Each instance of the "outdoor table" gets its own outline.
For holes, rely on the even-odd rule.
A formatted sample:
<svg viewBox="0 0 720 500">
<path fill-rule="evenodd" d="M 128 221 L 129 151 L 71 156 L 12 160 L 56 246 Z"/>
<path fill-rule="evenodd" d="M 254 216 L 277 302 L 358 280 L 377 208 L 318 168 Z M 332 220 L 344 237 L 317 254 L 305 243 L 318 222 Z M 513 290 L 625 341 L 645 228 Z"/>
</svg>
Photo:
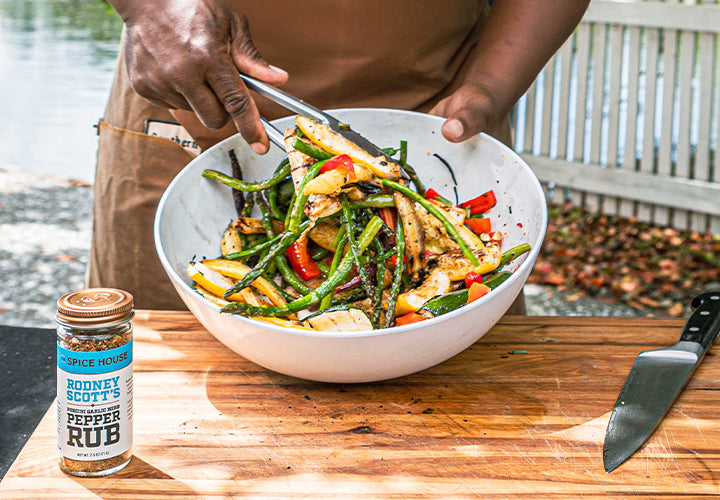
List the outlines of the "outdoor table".
<svg viewBox="0 0 720 500">
<path fill-rule="evenodd" d="M 411 376 L 370 384 L 329 384 L 310 382 L 274 373 L 236 355 L 213 338 L 188 312 L 139 311 L 135 319 L 134 374 L 134 458 L 126 469 L 105 478 L 89 479 L 65 476 L 57 466 L 55 405 L 51 406 L 0 484 L 0 499 L 164 499 L 244 497 L 283 498 L 488 498 L 515 495 L 543 498 L 592 496 L 675 495 L 704 497 L 720 494 L 720 362 L 711 350 L 680 398 L 645 446 L 610 475 L 603 470 L 602 446 L 609 414 L 636 355 L 643 350 L 671 345 L 678 340 L 683 320 L 646 318 L 507 317 L 472 347 L 440 365 Z"/>
</svg>

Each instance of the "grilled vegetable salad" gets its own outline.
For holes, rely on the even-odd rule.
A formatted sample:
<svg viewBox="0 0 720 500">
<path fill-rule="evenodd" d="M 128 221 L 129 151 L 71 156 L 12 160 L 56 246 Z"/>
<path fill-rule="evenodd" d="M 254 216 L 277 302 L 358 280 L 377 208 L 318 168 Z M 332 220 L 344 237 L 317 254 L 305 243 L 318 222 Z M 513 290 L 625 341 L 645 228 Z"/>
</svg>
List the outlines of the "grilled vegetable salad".
<svg viewBox="0 0 720 500">
<path fill-rule="evenodd" d="M 389 157 L 374 157 L 326 127 L 304 117 L 297 117 L 297 126 L 285 131 L 286 156 L 270 179 L 253 184 L 209 169 L 202 174 L 232 187 L 239 216 L 224 231 L 220 245 L 223 257 L 189 262 L 188 273 L 198 293 L 228 312 L 290 328 L 333 331 L 364 331 L 414 323 L 453 311 L 487 294 L 511 275 L 502 267 L 531 248 L 526 244 L 501 252 L 502 236 L 484 215 L 498 203 L 492 190 L 457 206 L 431 189 L 426 189 L 407 161 L 407 143 L 403 140 L 399 148 L 385 150 Z M 238 171 L 236 158 L 232 155 L 234 173 Z M 252 216 L 254 208 L 259 208 L 260 217 Z"/>
</svg>

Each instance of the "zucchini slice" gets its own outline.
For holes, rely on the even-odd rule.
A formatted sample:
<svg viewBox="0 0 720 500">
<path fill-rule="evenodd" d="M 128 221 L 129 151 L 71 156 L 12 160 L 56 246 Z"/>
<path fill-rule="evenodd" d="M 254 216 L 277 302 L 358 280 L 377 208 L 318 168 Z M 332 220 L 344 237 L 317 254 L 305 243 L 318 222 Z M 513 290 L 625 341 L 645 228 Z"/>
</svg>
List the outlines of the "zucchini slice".
<svg viewBox="0 0 720 500">
<path fill-rule="evenodd" d="M 305 318 L 304 324 L 316 330 L 342 332 L 373 330 L 373 326 L 371 321 L 367 314 L 360 308 L 352 306 L 338 306 L 311 315 Z"/>
<path fill-rule="evenodd" d="M 469 290 L 466 288 L 440 296 L 436 297 L 429 300 L 417 311 L 421 313 L 427 311 L 433 316 L 438 316 L 455 310 L 467 304 Z M 513 274 L 509 272 L 500 272 L 483 283 L 490 288 L 493 289 L 497 287 Z"/>
<path fill-rule="evenodd" d="M 468 289 L 463 289 L 433 298 L 429 300 L 422 306 L 420 310 L 428 311 L 434 316 L 438 316 L 450 312 L 467 304 L 468 296 Z"/>
</svg>

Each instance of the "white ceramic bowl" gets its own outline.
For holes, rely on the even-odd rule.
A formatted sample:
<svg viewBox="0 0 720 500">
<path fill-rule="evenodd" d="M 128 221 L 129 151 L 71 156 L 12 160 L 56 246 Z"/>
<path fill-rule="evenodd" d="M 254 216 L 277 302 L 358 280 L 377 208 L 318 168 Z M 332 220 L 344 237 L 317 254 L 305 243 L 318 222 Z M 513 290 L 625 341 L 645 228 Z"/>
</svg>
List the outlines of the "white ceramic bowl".
<svg viewBox="0 0 720 500">
<path fill-rule="evenodd" d="M 306 331 L 281 327 L 219 312 L 219 308 L 201 297 L 191 289 L 186 272 L 187 263 L 194 255 L 212 257 L 220 255 L 219 244 L 223 230 L 236 216 L 230 189 L 200 175 L 207 168 L 230 173 L 229 150 L 234 148 L 247 181 L 264 179 L 271 175 L 284 153 L 274 146 L 266 156 L 256 155 L 238 135 L 228 138 L 197 157 L 181 171 L 168 187 L 159 204 L 154 227 L 156 248 L 163 266 L 186 305 L 210 333 L 234 352 L 266 368 L 295 377 L 326 382 L 370 382 L 407 375 L 435 365 L 464 350 L 483 336 L 502 316 L 522 289 L 541 247 L 547 224 L 547 209 L 543 191 L 535 175 L 523 160 L 500 142 L 484 134 L 460 144 L 448 143 L 439 132 L 443 119 L 419 113 L 382 109 L 342 109 L 331 113 L 382 147 L 397 147 L 403 138 L 409 142 L 408 160 L 427 187 L 432 187 L 451 200 L 455 199 L 451 174 L 432 153 L 437 153 L 452 165 L 458 182 L 457 191 L 461 202 L 493 189 L 499 204 L 490 212 L 494 230 L 503 232 L 503 250 L 527 241 L 532 251 L 513 263 L 514 274 L 493 292 L 467 306 L 448 314 L 419 323 L 377 331 L 344 333 Z M 279 130 L 291 126 L 293 117 L 274 121 Z"/>
</svg>

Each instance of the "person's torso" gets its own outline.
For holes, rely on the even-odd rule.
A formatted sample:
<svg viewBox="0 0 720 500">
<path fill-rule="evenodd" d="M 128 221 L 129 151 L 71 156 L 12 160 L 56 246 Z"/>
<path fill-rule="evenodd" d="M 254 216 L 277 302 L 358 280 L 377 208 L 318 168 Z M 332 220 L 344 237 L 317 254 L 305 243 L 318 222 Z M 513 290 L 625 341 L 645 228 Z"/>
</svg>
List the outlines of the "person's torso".
<svg viewBox="0 0 720 500">
<path fill-rule="evenodd" d="M 487 13 L 487 2 L 483 0 L 361 0 L 315 0 L 303 2 L 288 2 L 281 0 L 230 0 L 231 6 L 248 17 L 252 37 L 261 54 L 267 61 L 288 71 L 290 79 L 283 89 L 320 108 L 354 107 L 365 106 L 416 109 L 431 101 L 454 79 L 472 46 L 476 43 Z M 260 102 L 261 113 L 270 118 L 287 113 L 265 102 Z"/>
</svg>

